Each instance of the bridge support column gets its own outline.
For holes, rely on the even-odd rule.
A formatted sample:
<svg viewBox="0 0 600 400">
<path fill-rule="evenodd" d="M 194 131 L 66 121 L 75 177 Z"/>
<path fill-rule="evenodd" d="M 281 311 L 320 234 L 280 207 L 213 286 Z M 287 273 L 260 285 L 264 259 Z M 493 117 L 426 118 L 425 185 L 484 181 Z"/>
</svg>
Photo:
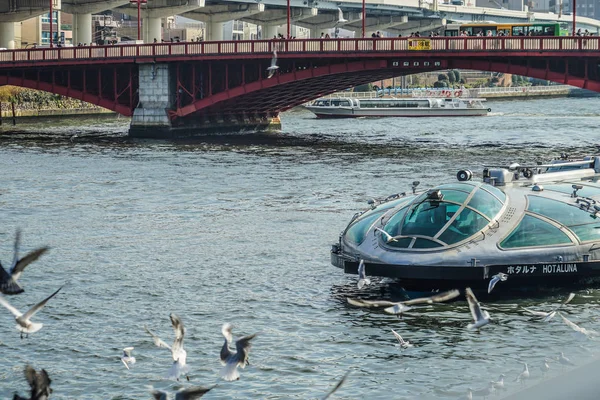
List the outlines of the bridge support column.
<svg viewBox="0 0 600 400">
<path fill-rule="evenodd" d="M 205 26 L 207 27 L 207 31 L 208 41 L 223 41 L 224 39 L 223 40 L 224 34 L 223 36 L 224 23 L 220 22 L 207 22 Z M 228 39 L 231 40 L 231 38 Z"/>
<path fill-rule="evenodd" d="M 2 22 L 0 25 L 0 48 L 15 49 L 16 45 L 15 38 L 15 22 Z"/>
<path fill-rule="evenodd" d="M 151 17 L 144 17 L 143 20 L 143 29 L 144 33 L 143 36 L 144 43 L 153 43 L 155 38 L 159 44 L 162 39 L 162 23 L 161 18 Z"/>
<path fill-rule="evenodd" d="M 175 84 L 173 81 L 173 74 L 171 74 L 169 64 L 158 64 L 140 64 L 139 69 L 139 102 L 137 107 L 134 112 L 131 122 L 129 134 L 136 137 L 165 137 L 171 129 L 172 125 L 167 110 L 173 107 L 175 94 L 173 88 Z"/>
<path fill-rule="evenodd" d="M 80 43 L 84 43 L 88 44 L 88 45 L 92 43 L 92 13 L 87 13 L 83 14 L 73 14 L 73 44 L 76 45 Z"/>
</svg>

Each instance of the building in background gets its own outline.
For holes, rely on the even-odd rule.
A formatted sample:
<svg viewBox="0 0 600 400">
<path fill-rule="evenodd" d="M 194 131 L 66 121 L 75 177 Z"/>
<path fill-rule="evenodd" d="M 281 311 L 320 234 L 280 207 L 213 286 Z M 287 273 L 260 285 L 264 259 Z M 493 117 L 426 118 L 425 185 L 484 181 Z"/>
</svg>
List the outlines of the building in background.
<svg viewBox="0 0 600 400">
<path fill-rule="evenodd" d="M 21 33 L 21 47 L 25 48 L 29 47 L 50 46 L 50 14 L 46 13 L 37 17 L 31 18 L 20 23 Z M 73 22 L 72 15 L 53 10 L 52 27 L 54 40 L 53 41 L 54 44 L 63 46 L 68 45 L 72 45 L 72 24 Z"/>
</svg>

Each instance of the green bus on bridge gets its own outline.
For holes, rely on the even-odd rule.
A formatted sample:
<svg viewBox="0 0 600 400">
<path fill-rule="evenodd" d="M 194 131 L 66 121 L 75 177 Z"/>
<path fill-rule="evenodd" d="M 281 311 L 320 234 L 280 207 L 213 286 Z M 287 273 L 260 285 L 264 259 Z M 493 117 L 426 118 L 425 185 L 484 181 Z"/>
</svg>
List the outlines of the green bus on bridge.
<svg viewBox="0 0 600 400">
<path fill-rule="evenodd" d="M 447 24 L 444 28 L 444 36 L 460 36 L 463 31 L 469 36 L 560 36 L 568 36 L 569 32 L 564 24 L 553 22 L 514 23 L 499 23 L 484 22 L 480 23 Z"/>
</svg>

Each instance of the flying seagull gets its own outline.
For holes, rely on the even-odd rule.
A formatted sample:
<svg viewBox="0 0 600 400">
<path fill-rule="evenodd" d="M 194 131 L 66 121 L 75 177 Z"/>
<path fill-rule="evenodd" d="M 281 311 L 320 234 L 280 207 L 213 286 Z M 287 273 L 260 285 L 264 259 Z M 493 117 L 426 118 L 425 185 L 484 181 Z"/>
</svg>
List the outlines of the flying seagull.
<svg viewBox="0 0 600 400">
<path fill-rule="evenodd" d="M 458 297 L 461 293 L 455 289 L 450 291 L 445 292 L 428 297 L 417 298 L 400 302 L 394 302 L 383 300 L 368 300 L 347 298 L 348 303 L 355 306 L 370 308 L 387 307 L 384 311 L 393 314 L 400 314 L 410 310 L 412 305 L 423 304 L 430 304 L 447 301 Z"/>
<path fill-rule="evenodd" d="M 175 339 L 172 346 L 170 346 L 162 340 L 145 326 L 144 327 L 147 332 L 151 335 L 156 346 L 170 349 L 173 359 L 173 363 L 169 371 L 168 378 L 179 380 L 180 375 L 185 374 L 188 381 L 189 381 L 189 375 L 188 377 L 189 367 L 186 363 L 187 354 L 183 347 L 183 342 L 185 330 L 183 323 L 179 317 L 174 314 L 170 314 L 171 323 L 175 332 Z"/>
<path fill-rule="evenodd" d="M 492 276 L 492 278 L 489 283 L 488 288 L 488 294 L 491 293 L 495 286 L 499 281 L 505 281 L 508 279 L 508 275 L 504 273 L 501 272 L 497 274 Z"/>
<path fill-rule="evenodd" d="M 8 272 L 4 269 L 0 262 L 0 293 L 8 295 L 13 295 L 21 293 L 24 291 L 17 281 L 25 267 L 36 260 L 48 250 L 48 247 L 43 247 L 32 251 L 20 259 L 18 255 L 20 244 L 20 230 L 17 229 L 14 246 L 14 254 L 12 262 Z"/>
<path fill-rule="evenodd" d="M 414 346 L 408 341 L 403 339 L 394 329 L 391 330 L 395 337 L 398 341 L 401 347 L 405 349 Z"/>
<path fill-rule="evenodd" d="M 31 322 L 30 320 L 38 311 L 44 307 L 47 302 L 59 292 L 63 288 L 61 287 L 55 292 L 51 295 L 39 303 L 35 305 L 24 314 L 23 314 L 7 302 L 5 298 L 0 295 L 0 303 L 10 311 L 15 317 L 16 323 L 17 321 L 16 329 L 21 332 L 21 338 L 23 337 L 23 333 L 29 334 L 30 333 L 34 333 L 38 331 L 42 328 L 43 324 Z"/>
<path fill-rule="evenodd" d="M 348 22 L 344 17 L 343 15 L 343 11 L 338 6 L 338 20 L 336 24 L 342 24 Z"/>
<path fill-rule="evenodd" d="M 136 361 L 135 357 L 132 356 L 131 353 L 133 351 L 134 347 L 127 347 L 123 349 L 123 355 L 121 356 L 121 360 L 127 369 L 130 369 L 129 365 L 135 363 Z"/>
<path fill-rule="evenodd" d="M 392 241 L 397 242 L 398 240 L 393 237 L 387 232 L 384 230 L 380 228 L 375 228 L 375 231 L 380 231 L 385 238 L 387 244 L 388 243 Z"/>
<path fill-rule="evenodd" d="M 236 352 L 232 352 L 229 348 L 229 346 L 233 341 L 232 330 L 233 326 L 227 323 L 222 326 L 222 333 L 225 339 L 225 341 L 220 352 L 220 358 L 221 362 L 224 366 L 221 372 L 221 376 L 224 380 L 229 381 L 238 380 L 240 376 L 238 370 L 238 366 L 242 368 L 249 364 L 248 360 L 248 356 L 251 346 L 250 341 L 257 335 L 254 334 L 242 337 L 235 342 Z"/>
<path fill-rule="evenodd" d="M 364 261 L 365 260 L 361 259 L 358 268 L 358 273 L 359 279 L 357 283 L 357 286 L 359 290 L 366 285 L 370 285 L 371 282 L 369 278 L 366 277 L 365 266 Z"/>
<path fill-rule="evenodd" d="M 34 368 L 29 365 L 27 365 L 24 370 L 25 377 L 31 389 L 31 397 L 28 398 L 22 397 L 17 394 L 14 395 L 13 400 L 47 400 L 52 392 L 52 390 L 50 387 L 51 381 L 46 370 L 42 369 L 38 373 Z"/>
<path fill-rule="evenodd" d="M 544 322 L 548 322 L 552 319 L 553 319 L 559 309 L 565 305 L 571 302 L 575 296 L 575 294 L 574 293 L 570 293 L 567 299 L 552 310 L 548 312 L 544 312 L 536 311 L 523 307 L 524 310 L 529 313 L 535 316 L 542 317 Z"/>
<path fill-rule="evenodd" d="M 267 68 L 268 74 L 267 79 L 269 79 L 273 77 L 275 73 L 279 68 L 279 66 L 277 64 L 277 53 L 276 49 L 274 49 L 273 54 L 273 56 L 271 60 L 271 65 Z"/>
<path fill-rule="evenodd" d="M 348 371 L 338 382 L 331 391 L 326 394 L 322 399 L 322 400 L 326 400 L 327 399 L 339 389 L 345 382 L 347 378 L 350 373 L 350 371 Z"/>
<path fill-rule="evenodd" d="M 579 326 L 566 318 L 562 313 L 558 312 L 558 313 L 564 322 L 575 331 L 588 337 L 593 336 L 598 336 L 598 332 L 591 330 L 586 329 Z"/>
<path fill-rule="evenodd" d="M 467 326 L 468 329 L 478 329 L 484 326 L 490 322 L 490 316 L 488 312 L 481 309 L 480 305 L 472 291 L 468 286 L 465 290 L 466 299 L 467 299 L 470 311 L 474 320 L 474 323 Z"/>
<path fill-rule="evenodd" d="M 209 388 L 199 387 L 201 386 L 196 386 L 180 390 L 176 393 L 174 399 L 177 400 L 192 400 L 201 398 L 205 394 L 209 391 L 214 388 L 214 386 Z M 161 390 L 151 389 L 151 394 L 155 400 L 168 400 L 168 393 Z"/>
</svg>

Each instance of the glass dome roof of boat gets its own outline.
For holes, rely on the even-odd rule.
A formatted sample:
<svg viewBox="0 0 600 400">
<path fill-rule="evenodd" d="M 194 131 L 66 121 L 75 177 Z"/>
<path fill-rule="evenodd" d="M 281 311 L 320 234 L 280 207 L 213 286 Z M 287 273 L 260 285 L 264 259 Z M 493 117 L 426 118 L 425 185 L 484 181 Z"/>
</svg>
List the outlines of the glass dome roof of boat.
<svg viewBox="0 0 600 400">
<path fill-rule="evenodd" d="M 438 186 L 420 195 L 410 204 L 398 209 L 386 222 L 383 229 L 398 241 L 391 241 L 386 245 L 397 248 L 433 249 L 461 242 L 474 236 L 479 232 L 495 218 L 502 208 L 506 197 L 504 193 L 496 188 L 487 184 L 471 182 L 461 182 Z"/>
</svg>

